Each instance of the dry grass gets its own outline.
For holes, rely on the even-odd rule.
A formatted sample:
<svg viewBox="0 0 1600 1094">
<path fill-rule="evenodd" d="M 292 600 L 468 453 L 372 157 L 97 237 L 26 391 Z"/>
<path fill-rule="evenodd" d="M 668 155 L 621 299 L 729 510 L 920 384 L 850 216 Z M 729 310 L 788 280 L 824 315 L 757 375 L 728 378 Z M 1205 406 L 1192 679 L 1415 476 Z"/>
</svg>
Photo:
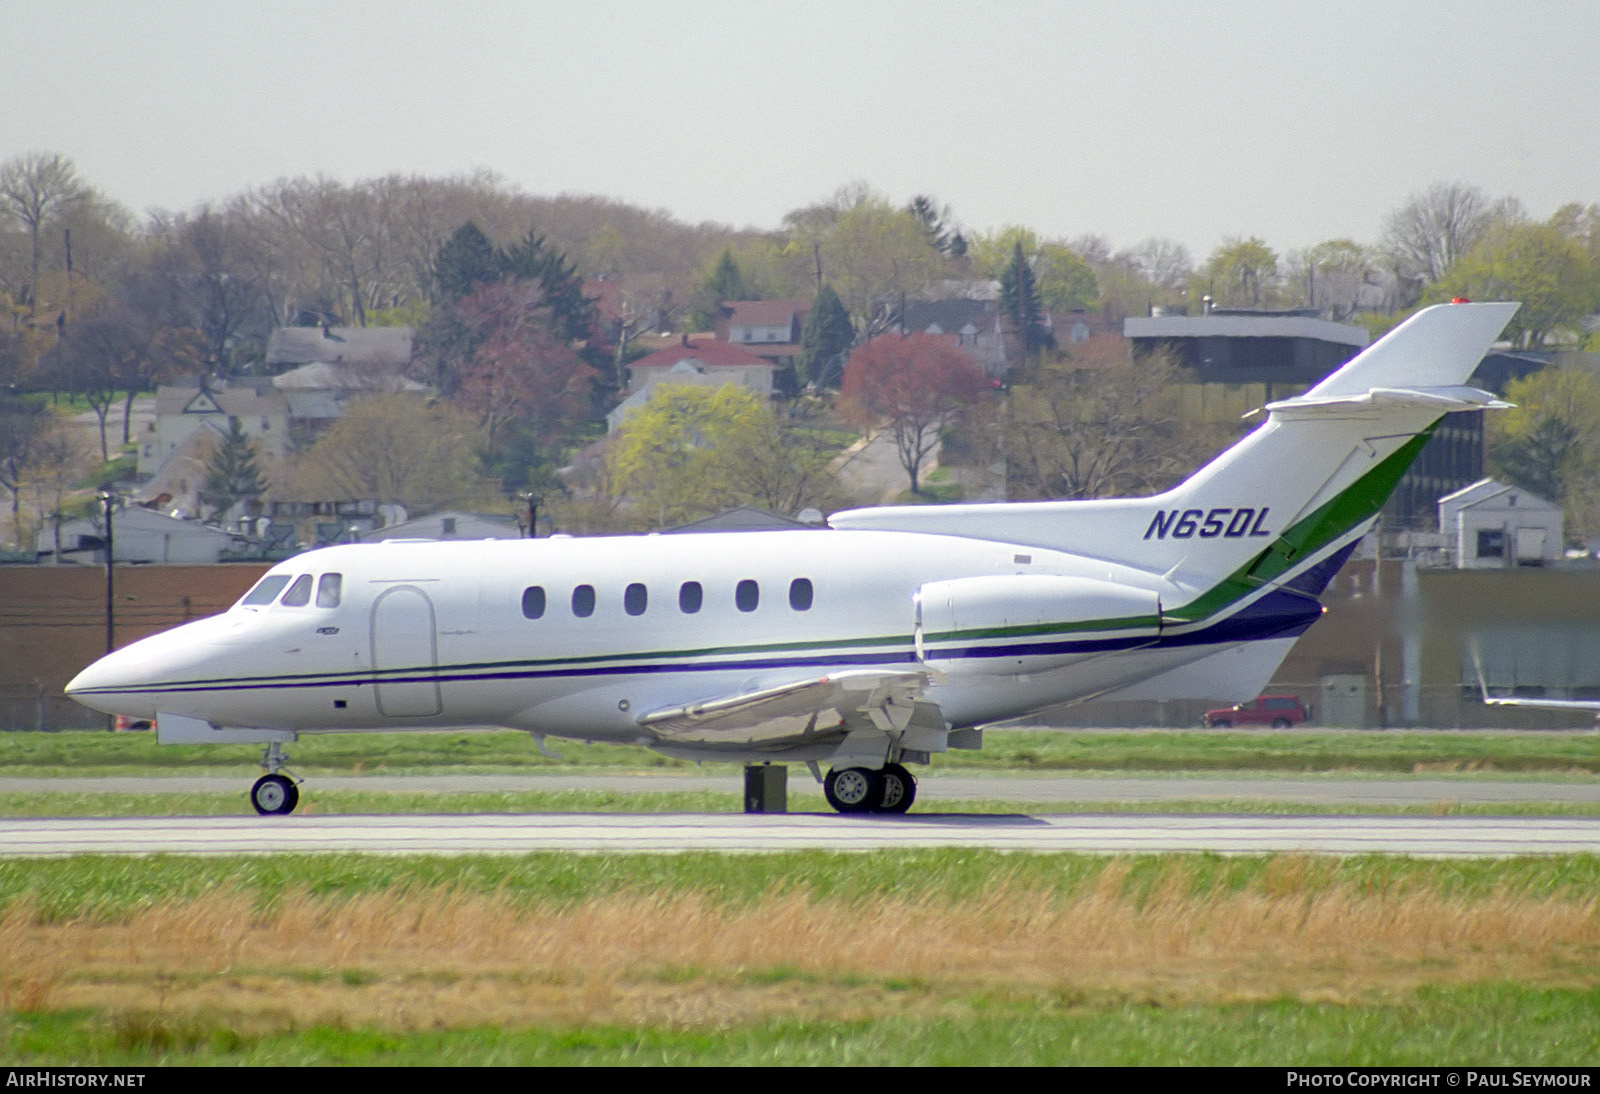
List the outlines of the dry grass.
<svg viewBox="0 0 1600 1094">
<path fill-rule="evenodd" d="M 732 905 L 701 893 L 633 893 L 562 906 L 524 906 L 502 896 L 434 889 L 336 899 L 288 895 L 263 912 L 246 893 L 222 892 L 145 909 L 114 923 L 89 917 L 52 923 L 21 901 L 0 917 L 0 1009 L 31 1010 L 86 1006 L 112 1011 L 225 1018 L 235 1029 L 261 1032 L 319 1024 L 369 1024 L 405 1030 L 489 1025 L 621 1023 L 688 1028 L 722 1027 L 768 1018 L 864 1019 L 891 1013 L 958 1014 L 978 997 L 1052 996 L 1089 1002 L 1128 999 L 1206 1003 L 1292 998 L 1308 1001 L 1365 1002 L 1399 999 L 1420 986 L 1512 980 L 1535 986 L 1586 987 L 1600 983 L 1600 907 L 1594 897 L 1460 896 L 1434 891 L 1376 893 L 1327 882 L 1303 859 L 1285 858 L 1246 891 L 1196 892 L 1191 873 L 1175 865 L 1142 895 L 1130 894 L 1125 867 L 1109 862 L 1090 889 L 1066 896 L 1001 881 L 980 898 L 819 898 L 805 891 L 776 892 L 749 905 Z"/>
</svg>

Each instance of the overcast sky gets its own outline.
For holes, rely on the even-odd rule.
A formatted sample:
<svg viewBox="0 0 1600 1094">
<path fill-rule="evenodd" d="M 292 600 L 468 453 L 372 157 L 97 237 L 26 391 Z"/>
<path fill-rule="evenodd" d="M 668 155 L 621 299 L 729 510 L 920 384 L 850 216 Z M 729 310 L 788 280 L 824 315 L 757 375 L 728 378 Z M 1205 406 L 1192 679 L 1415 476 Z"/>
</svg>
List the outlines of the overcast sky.
<svg viewBox="0 0 1600 1094">
<path fill-rule="evenodd" d="M 862 178 L 897 202 L 930 192 L 976 231 L 1022 222 L 1047 236 L 1100 232 L 1121 248 L 1155 235 L 1177 239 L 1202 258 L 1228 235 L 1259 235 L 1280 252 L 1337 236 L 1376 243 L 1387 213 L 1432 182 L 1460 181 L 1519 198 L 1540 218 L 1569 200 L 1600 200 L 1600 2 L 1405 1 L 1068 3 L 821 0 L 706 2 L 231 0 L 0 0 L 6 31 L 6 91 L 0 98 L 0 159 L 38 149 L 72 156 L 85 179 L 133 209 L 187 209 L 281 177 L 322 174 L 349 181 L 395 172 L 448 175 L 486 167 L 529 194 L 597 193 L 699 220 L 773 229 L 787 210 L 822 199 L 843 183 Z"/>
</svg>

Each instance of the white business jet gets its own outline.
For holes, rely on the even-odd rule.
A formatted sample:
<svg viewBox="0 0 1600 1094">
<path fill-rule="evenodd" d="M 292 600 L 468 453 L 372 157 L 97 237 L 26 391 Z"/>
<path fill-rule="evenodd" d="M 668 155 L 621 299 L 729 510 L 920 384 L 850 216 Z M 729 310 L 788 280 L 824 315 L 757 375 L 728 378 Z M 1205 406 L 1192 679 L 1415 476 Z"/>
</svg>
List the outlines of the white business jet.
<svg viewBox="0 0 1600 1094">
<path fill-rule="evenodd" d="M 1344 562 L 1444 412 L 1506 405 L 1464 383 L 1518 306 L 1461 302 L 1424 309 L 1303 395 L 1270 404 L 1262 425 L 1175 488 L 1152 498 L 859 509 L 834 514 L 827 530 L 469 542 L 393 542 L 317 549 L 277 564 L 230 611 L 136 642 L 86 667 L 66 693 L 100 711 L 155 719 L 162 743 L 259 742 L 268 746 L 250 799 L 260 813 L 290 813 L 299 798 L 281 747 L 305 733 L 499 725 L 551 736 L 645 745 L 676 758 L 808 765 L 840 812 L 904 812 L 917 787 L 906 766 L 950 748 L 979 748 L 982 725 L 1082 699 L 1250 699 L 1262 689 L 1296 638 L 1323 612 L 1317 597 Z"/>
</svg>

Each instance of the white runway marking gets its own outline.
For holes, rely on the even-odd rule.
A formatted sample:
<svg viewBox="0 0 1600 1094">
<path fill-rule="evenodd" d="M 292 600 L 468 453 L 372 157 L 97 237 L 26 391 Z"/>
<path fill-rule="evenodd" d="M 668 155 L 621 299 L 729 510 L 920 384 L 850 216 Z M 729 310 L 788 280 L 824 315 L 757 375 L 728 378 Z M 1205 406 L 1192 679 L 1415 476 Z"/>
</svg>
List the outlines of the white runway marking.
<svg viewBox="0 0 1600 1094">
<path fill-rule="evenodd" d="M 581 852 L 784 851 L 808 849 L 862 851 L 892 848 L 972 847 L 1035 852 L 1141 853 L 1158 852 L 1401 854 L 1433 856 L 1495 856 L 1560 853 L 1600 853 L 1600 818 L 1173 815 L 1061 815 L 1037 816 L 914 815 L 903 817 L 854 817 L 809 814 L 761 815 L 498 814 L 494 815 L 116 818 L 17 818 L 0 820 L 0 856 L 29 857 L 81 854 L 343 852 L 410 854 L 511 853 L 557 850 Z"/>
</svg>

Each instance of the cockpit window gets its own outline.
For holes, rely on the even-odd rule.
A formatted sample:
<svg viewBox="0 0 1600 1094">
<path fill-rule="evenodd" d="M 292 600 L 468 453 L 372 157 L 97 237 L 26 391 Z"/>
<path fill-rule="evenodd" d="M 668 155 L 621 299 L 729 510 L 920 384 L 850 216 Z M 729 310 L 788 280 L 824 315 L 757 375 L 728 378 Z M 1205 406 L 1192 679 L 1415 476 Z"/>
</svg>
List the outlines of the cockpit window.
<svg viewBox="0 0 1600 1094">
<path fill-rule="evenodd" d="M 247 606 L 263 606 L 271 603 L 290 580 L 290 575 L 275 574 L 264 577 L 242 600 L 241 604 Z"/>
<path fill-rule="evenodd" d="M 320 608 L 337 608 L 340 603 L 342 587 L 342 575 L 338 573 L 322 574 L 318 583 L 316 597 L 316 606 Z"/>
<path fill-rule="evenodd" d="M 291 606 L 296 607 L 309 605 L 311 596 L 312 578 L 308 573 L 297 578 L 281 599 L 280 604 L 284 606 Z"/>
</svg>

